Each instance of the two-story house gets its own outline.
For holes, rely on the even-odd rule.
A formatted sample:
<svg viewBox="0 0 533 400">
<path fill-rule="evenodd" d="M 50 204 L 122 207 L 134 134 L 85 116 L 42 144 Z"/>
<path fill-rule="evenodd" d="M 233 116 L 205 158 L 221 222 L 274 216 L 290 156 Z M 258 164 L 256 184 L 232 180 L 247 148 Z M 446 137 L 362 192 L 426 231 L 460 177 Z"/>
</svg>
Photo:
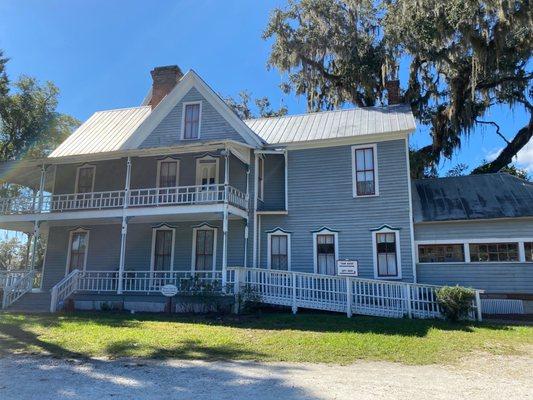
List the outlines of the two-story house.
<svg viewBox="0 0 533 400">
<path fill-rule="evenodd" d="M 193 273 L 203 279 L 219 279 L 224 287 L 228 268 L 235 266 L 336 276 L 338 260 L 357 260 L 359 277 L 374 280 L 443 284 L 458 283 L 499 292 L 498 276 L 506 292 L 532 295 L 531 255 L 533 242 L 532 205 L 523 204 L 512 218 L 520 219 L 521 232 L 515 246 L 497 244 L 497 261 L 506 264 L 490 285 L 482 286 L 485 262 L 482 245 L 473 250 L 469 241 L 487 228 L 481 223 L 455 237 L 450 220 L 469 221 L 456 214 L 443 217 L 447 210 L 426 212 L 435 201 L 451 202 L 446 195 L 425 198 L 426 182 L 410 182 L 408 137 L 416 127 L 409 107 L 402 105 L 351 109 L 242 121 L 213 90 L 192 70 L 183 75 L 177 66 L 153 69 L 153 86 L 142 106 L 96 112 L 46 159 L 3 165 L 4 180 L 36 189 L 38 194 L 0 199 L 0 228 L 48 234 L 40 294 L 36 301 L 50 305 L 50 291 L 76 270 L 85 273 L 77 298 L 79 307 L 92 307 L 97 300 L 122 301 L 125 308 L 160 310 L 161 296 L 144 296 L 153 289 L 154 279 Z M 513 221 L 505 220 L 498 234 L 491 235 L 490 243 L 511 243 Z M 533 199 L 532 185 L 513 181 L 528 196 Z M 503 284 L 514 267 L 520 269 L 512 283 Z M 433 190 L 439 193 L 440 180 L 435 180 Z M 508 255 L 508 259 L 499 258 L 502 251 Z M 466 265 L 475 259 L 476 267 Z"/>
</svg>

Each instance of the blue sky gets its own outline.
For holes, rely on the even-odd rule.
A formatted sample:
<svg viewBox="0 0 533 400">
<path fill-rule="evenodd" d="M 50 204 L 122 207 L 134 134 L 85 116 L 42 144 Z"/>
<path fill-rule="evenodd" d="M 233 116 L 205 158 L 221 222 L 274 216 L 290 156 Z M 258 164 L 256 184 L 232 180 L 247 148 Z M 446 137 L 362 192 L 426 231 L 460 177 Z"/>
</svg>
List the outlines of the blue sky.
<svg viewBox="0 0 533 400">
<path fill-rule="evenodd" d="M 239 91 L 246 89 L 256 96 L 268 96 L 275 107 L 285 104 L 291 113 L 305 112 L 305 99 L 283 94 L 279 89 L 282 78 L 277 70 L 268 71 L 266 65 L 270 44 L 260 38 L 272 8 L 285 4 L 284 0 L 223 0 L 160 0 L 156 1 L 124 0 L 46 0 L 1 0 L 0 5 L 0 47 L 11 60 L 8 65 L 8 72 L 12 80 L 22 74 L 34 76 L 43 81 L 52 80 L 61 90 L 59 110 L 85 121 L 96 110 L 134 106 L 140 104 L 151 83 L 149 72 L 154 66 L 177 64 L 184 70 L 195 69 L 219 94 L 236 96 Z M 461 161 L 474 167 L 484 158 L 493 157 L 504 144 L 491 128 L 475 131 L 452 160 L 441 165 L 441 174 Z M 509 138 L 527 122 L 527 115 L 521 110 L 511 111 L 503 107 L 494 111 L 490 118 L 500 123 Z M 519 155 L 518 164 L 533 173 L 533 142 Z M 411 139 L 411 145 L 420 146 L 428 143 L 427 129 L 420 127 Z"/>
</svg>

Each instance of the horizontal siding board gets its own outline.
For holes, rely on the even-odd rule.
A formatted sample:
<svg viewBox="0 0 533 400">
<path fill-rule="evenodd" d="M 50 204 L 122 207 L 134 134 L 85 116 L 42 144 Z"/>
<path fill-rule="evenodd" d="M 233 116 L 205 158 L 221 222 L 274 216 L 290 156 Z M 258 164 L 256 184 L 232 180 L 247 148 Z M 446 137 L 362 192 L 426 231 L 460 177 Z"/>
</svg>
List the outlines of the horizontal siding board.
<svg viewBox="0 0 533 400">
<path fill-rule="evenodd" d="M 418 264 L 417 269 L 419 282 L 422 283 L 440 285 L 458 285 L 476 288 L 485 290 L 491 293 L 533 293 L 533 263 L 508 264 L 502 263 L 473 263 L 469 264 Z"/>
<path fill-rule="evenodd" d="M 360 276 L 366 278 L 373 278 L 373 254 L 371 229 L 387 224 L 400 229 L 402 273 L 404 280 L 413 280 L 412 267 L 409 214 L 408 179 L 404 140 L 378 142 L 378 167 L 380 196 L 368 198 L 353 198 L 352 186 L 351 147 L 347 146 L 289 151 L 289 213 L 285 216 L 261 215 L 261 251 L 259 266 L 266 267 L 267 259 L 267 232 L 278 227 L 291 232 L 292 266 L 294 271 L 313 272 L 313 231 L 324 226 L 339 231 L 339 257 L 359 260 Z"/>
<path fill-rule="evenodd" d="M 533 218 L 524 218 L 522 219 L 508 219 L 494 220 L 472 221 L 462 221 L 435 223 L 423 223 L 415 224 L 415 240 L 477 239 L 488 238 L 533 238 Z"/>
<path fill-rule="evenodd" d="M 202 101 L 202 107 L 200 129 L 200 139 L 196 141 L 232 139 L 241 142 L 246 142 L 243 138 L 215 109 L 195 88 L 192 88 L 183 98 L 164 118 L 161 122 L 142 143 L 138 148 L 146 148 L 172 146 L 194 142 L 197 140 L 181 140 L 182 119 L 183 103 L 197 101 Z"/>
</svg>

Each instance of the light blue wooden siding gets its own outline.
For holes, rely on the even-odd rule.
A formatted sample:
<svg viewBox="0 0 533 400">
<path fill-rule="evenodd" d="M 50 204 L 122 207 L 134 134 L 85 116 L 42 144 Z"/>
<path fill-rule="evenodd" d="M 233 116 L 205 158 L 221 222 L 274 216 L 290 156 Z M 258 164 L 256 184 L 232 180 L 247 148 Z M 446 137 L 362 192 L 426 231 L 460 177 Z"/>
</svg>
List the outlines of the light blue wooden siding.
<svg viewBox="0 0 533 400">
<path fill-rule="evenodd" d="M 236 131 L 195 88 L 192 88 L 143 142 L 140 147 L 143 148 L 172 146 L 193 142 L 195 140 L 181 140 L 183 103 L 187 102 L 202 101 L 202 108 L 200 128 L 200 141 L 230 139 L 242 142 L 245 142 L 241 135 Z"/>
<path fill-rule="evenodd" d="M 456 284 L 473 287 L 495 293 L 533 293 L 533 263 L 478 263 L 456 264 L 431 264 L 423 263 L 417 265 L 418 279 L 421 283 L 444 285 L 452 285 Z M 524 239 L 533 237 L 533 219 L 523 218 L 525 219 L 511 219 L 476 221 L 461 221 L 442 223 L 415 224 L 415 240 L 448 240 L 452 242 L 459 240 L 468 240 L 493 238 L 513 240 L 519 238 Z"/>
<path fill-rule="evenodd" d="M 111 220 L 107 225 L 96 225 L 82 224 L 81 227 L 88 229 L 90 231 L 89 238 L 89 247 L 87 257 L 87 266 L 94 270 L 107 271 L 113 271 L 118 270 L 120 251 L 120 225 L 115 221 Z M 65 276 L 70 232 L 81 225 L 71 226 L 58 226 L 50 228 L 46 253 L 43 277 L 43 289 L 49 289 Z"/>
<path fill-rule="evenodd" d="M 89 230 L 90 234 L 87 264 L 87 270 L 114 271 L 118 270 L 120 255 L 120 224 L 111 222 L 105 225 L 94 225 L 84 224 L 83 227 Z M 65 276 L 70 231 L 79 226 L 62 226 L 50 228 L 43 278 L 43 289 L 48 290 Z M 141 270 L 145 271 L 150 269 L 152 237 L 153 228 L 161 224 L 130 223 L 128 227 L 126 250 L 125 270 Z M 169 222 L 168 224 L 175 229 L 175 235 L 174 270 L 190 270 L 191 266 L 193 227 L 206 221 L 188 221 L 186 222 Z M 244 248 L 244 220 L 231 220 L 229 224 L 228 243 L 228 266 L 243 266 Z M 221 220 L 207 222 L 217 228 L 217 269 L 221 270 L 222 262 L 222 249 L 223 237 Z"/>
<path fill-rule="evenodd" d="M 533 293 L 533 263 L 519 263 L 515 264 L 493 263 L 470 263 L 466 264 L 417 264 L 418 278 L 419 282 L 423 283 L 439 285 L 458 285 L 476 288 L 485 290 L 489 293 Z"/>
<path fill-rule="evenodd" d="M 265 156 L 264 167 L 264 192 L 263 201 L 260 202 L 258 208 L 265 211 L 276 211 L 285 209 L 285 160 L 283 155 L 276 155 L 268 154 Z"/>
<path fill-rule="evenodd" d="M 224 183 L 225 159 L 219 152 L 184 154 L 155 157 L 132 157 L 131 189 L 144 188 L 155 188 L 157 184 L 157 165 L 159 160 L 172 158 L 180 161 L 180 167 L 178 185 L 183 186 L 196 185 L 196 159 L 208 154 L 219 158 L 219 183 Z M 126 166 L 126 159 L 95 162 L 90 164 L 96 166 L 95 185 L 95 191 L 102 191 L 123 190 L 125 186 Z M 66 164 L 57 166 L 55 189 L 54 194 L 64 194 L 75 193 L 76 170 L 81 164 Z M 229 183 L 244 193 L 246 189 L 246 165 L 234 156 L 230 154 Z"/>
<path fill-rule="evenodd" d="M 96 166 L 94 191 L 105 191 L 120 190 L 124 189 L 126 173 L 126 159 L 112 160 L 93 162 L 87 164 Z M 67 194 L 74 193 L 76 189 L 75 187 L 77 168 L 85 164 L 68 164 L 58 165 L 55 175 L 54 194 Z"/>
<path fill-rule="evenodd" d="M 415 240 L 440 240 L 498 238 L 533 238 L 533 218 L 523 218 L 519 219 L 484 220 L 472 221 L 464 221 L 432 223 L 420 223 L 415 225 Z"/>
<path fill-rule="evenodd" d="M 403 280 L 409 281 L 413 279 L 409 211 L 408 174 L 406 160 L 405 143 L 402 139 L 377 143 L 379 183 L 379 197 L 353 198 L 352 185 L 351 146 L 345 146 L 289 151 L 288 156 L 289 211 L 287 216 L 261 216 L 261 256 L 259 265 L 267 266 L 267 231 L 280 227 L 292 233 L 292 269 L 296 271 L 313 272 L 313 231 L 325 226 L 338 231 L 339 257 L 359 260 L 360 276 L 367 278 L 373 278 L 373 263 L 372 230 L 385 224 L 400 229 L 400 242 Z"/>
</svg>

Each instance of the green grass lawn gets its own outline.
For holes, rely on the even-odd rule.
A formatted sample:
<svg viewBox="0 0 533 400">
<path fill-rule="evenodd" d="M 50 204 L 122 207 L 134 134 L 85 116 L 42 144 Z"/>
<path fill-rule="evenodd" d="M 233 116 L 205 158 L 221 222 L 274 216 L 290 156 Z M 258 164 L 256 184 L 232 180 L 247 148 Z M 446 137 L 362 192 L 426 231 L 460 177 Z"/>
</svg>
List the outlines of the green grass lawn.
<svg viewBox="0 0 533 400">
<path fill-rule="evenodd" d="M 0 314 L 0 356 L 15 353 L 49 354 L 60 357 L 92 357 L 96 356 L 156 358 L 256 360 L 268 361 L 319 362 L 347 364 L 359 359 L 392 361 L 411 364 L 452 363 L 471 353 L 480 351 L 495 354 L 531 354 L 533 342 L 533 327 L 478 323 L 451 324 L 443 321 L 390 319 L 356 316 L 351 319 L 339 314 L 302 313 L 295 316 L 284 313 L 264 313 L 257 316 L 239 317 L 194 317 L 92 313 L 77 313 L 60 315 L 32 315 Z"/>
</svg>

